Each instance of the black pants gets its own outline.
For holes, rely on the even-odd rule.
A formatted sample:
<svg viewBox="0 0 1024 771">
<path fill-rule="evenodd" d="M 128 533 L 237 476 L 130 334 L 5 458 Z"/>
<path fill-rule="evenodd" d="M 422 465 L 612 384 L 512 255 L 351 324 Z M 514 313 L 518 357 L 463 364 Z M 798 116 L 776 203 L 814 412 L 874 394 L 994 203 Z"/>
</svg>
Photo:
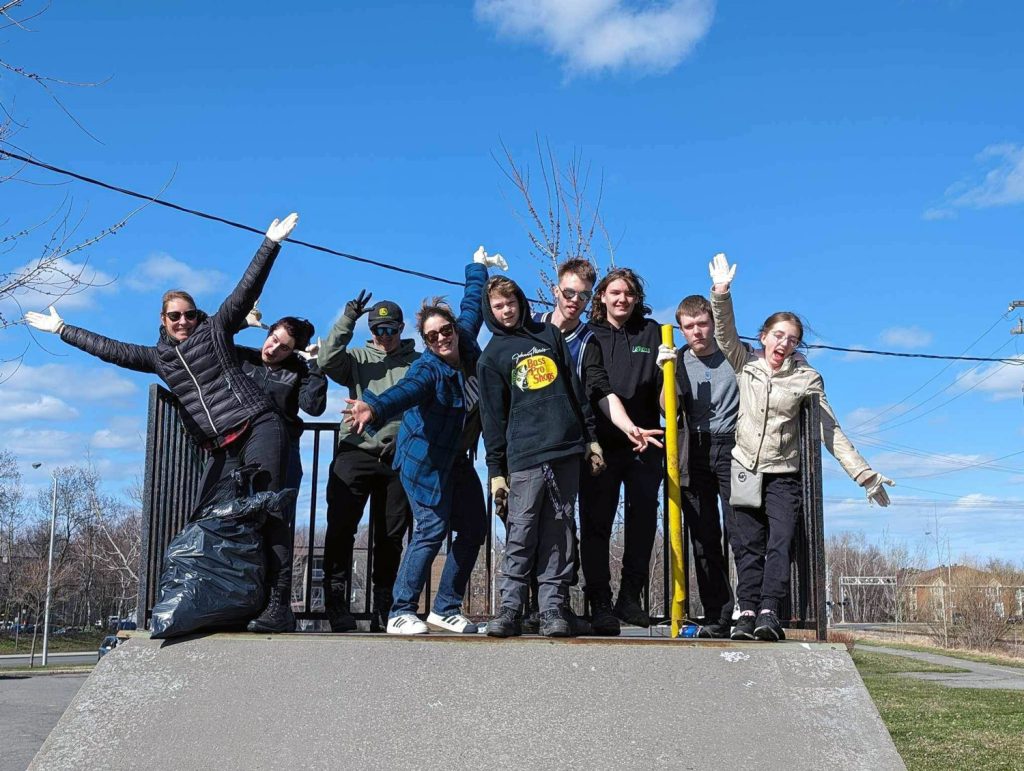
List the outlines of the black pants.
<svg viewBox="0 0 1024 771">
<path fill-rule="evenodd" d="M 580 549 L 582 570 L 588 595 L 610 592 L 610 543 L 614 519 L 618 506 L 620 487 L 625 487 L 624 522 L 624 545 L 621 589 L 638 596 L 640 591 L 647 584 L 651 553 L 656 535 L 658 502 L 663 476 L 663 451 L 653 447 L 638 455 L 630 449 L 612 449 L 605 454 L 606 470 L 599 476 L 582 479 L 580 489 Z"/>
<path fill-rule="evenodd" d="M 373 569 L 372 582 L 375 590 L 389 595 L 395 581 L 402 553 L 404 537 L 411 523 L 411 510 L 397 471 L 373 454 L 357 448 L 342 445 L 335 456 L 327 486 L 327 523 L 324 552 L 324 587 L 346 598 L 350 598 L 350 588 L 354 540 L 366 504 L 371 495 L 384 497 L 384 504 L 371 503 L 371 514 L 374 518 Z"/>
<path fill-rule="evenodd" d="M 727 556 L 724 549 L 719 504 L 727 526 L 731 528 L 732 512 L 729 502 L 730 492 L 731 452 L 735 443 L 733 434 L 715 435 L 704 433 L 691 433 L 689 437 L 689 486 L 682 491 L 682 508 L 693 548 L 694 564 L 699 594 L 705 617 L 710 622 L 732 618 L 733 598 L 729 580 Z"/>
<path fill-rule="evenodd" d="M 202 501 L 220 480 L 226 478 L 238 467 L 250 463 L 257 463 L 270 474 L 268 489 L 274 492 L 281 490 L 284 482 L 289 455 L 289 439 L 284 420 L 276 413 L 265 413 L 251 421 L 247 431 L 226 447 L 212 452 L 201 477 L 197 500 Z M 292 565 L 292 523 L 275 517 L 268 517 L 262 533 L 267 562 L 266 587 L 279 589 L 286 594 L 290 593 Z M 293 507 L 289 513 L 294 516 Z"/>
<path fill-rule="evenodd" d="M 779 612 L 782 603 L 789 593 L 790 577 L 790 552 L 797 519 L 801 511 L 801 486 L 799 473 L 785 474 L 764 474 L 762 485 L 762 505 L 758 508 L 734 507 L 732 521 L 729 525 L 730 539 L 738 573 L 737 596 L 741 611 L 765 609 Z"/>
</svg>

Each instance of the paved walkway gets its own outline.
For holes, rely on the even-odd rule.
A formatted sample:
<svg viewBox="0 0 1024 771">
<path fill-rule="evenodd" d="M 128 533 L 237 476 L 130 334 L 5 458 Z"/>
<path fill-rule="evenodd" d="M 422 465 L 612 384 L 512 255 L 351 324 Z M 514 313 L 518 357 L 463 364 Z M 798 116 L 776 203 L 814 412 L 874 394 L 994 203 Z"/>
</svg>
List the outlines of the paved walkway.
<svg viewBox="0 0 1024 771">
<path fill-rule="evenodd" d="M 0 675 L 0 762 L 0 771 L 24 771 L 87 677 L 88 673 L 61 675 L 53 674 L 37 675 L 15 674 Z"/>
<path fill-rule="evenodd" d="M 917 672 L 901 673 L 907 677 L 935 682 L 951 687 L 964 688 L 1024 690 L 1024 669 L 976 662 L 950 656 L 872 645 L 857 644 L 855 648 L 867 652 L 874 652 L 900 656 L 939 665 L 954 667 L 969 671 L 957 673 Z"/>
</svg>

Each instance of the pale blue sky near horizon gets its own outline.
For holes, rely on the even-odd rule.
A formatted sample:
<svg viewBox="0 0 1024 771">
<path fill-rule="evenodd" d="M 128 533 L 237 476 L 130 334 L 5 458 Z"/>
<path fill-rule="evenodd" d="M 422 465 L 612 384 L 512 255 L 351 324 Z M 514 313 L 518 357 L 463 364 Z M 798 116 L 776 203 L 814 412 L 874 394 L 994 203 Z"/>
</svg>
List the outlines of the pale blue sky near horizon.
<svg viewBox="0 0 1024 771">
<path fill-rule="evenodd" d="M 300 212 L 296 238 L 457 280 L 478 243 L 507 256 L 513 277 L 535 292 L 540 282 L 517 211 L 520 203 L 495 161 L 503 144 L 537 176 L 537 136 L 564 161 L 578 152 L 603 181 L 602 212 L 616 245 L 616 261 L 645 275 L 655 317 L 666 323 L 680 297 L 708 291 L 707 261 L 721 250 L 740 265 L 734 290 L 741 331 L 750 335 L 772 310 L 793 309 L 809 321 L 809 342 L 882 350 L 1023 358 L 1009 301 L 1024 298 L 1019 257 L 1024 206 L 1024 110 L 1018 97 L 1024 58 L 1017 40 L 1024 10 L 1010 4 L 865 3 L 843 8 L 807 2 L 776 6 L 691 0 L 658 3 L 611 0 L 478 0 L 458 3 L 309 3 L 292 12 L 267 2 L 54 4 L 25 31 L 8 27 L 0 39 L 0 58 L 33 71 L 94 87 L 51 86 L 93 139 L 63 114 L 38 86 L 4 72 L 0 95 L 25 125 L 10 141 L 44 161 L 146 193 L 165 190 L 164 198 L 264 229 L 274 216 Z M 896 480 L 891 509 L 873 508 L 833 460 L 825 460 L 827 532 L 860 531 L 871 541 L 900 540 L 935 563 L 934 517 L 951 554 L 1021 561 L 1024 514 L 1023 367 L 810 351 L 842 423 L 872 466 Z M 28 489 L 46 484 L 46 468 L 92 457 L 113 491 L 141 476 L 147 385 L 155 380 L 101 362 L 17 326 L 1 333 L 0 445 L 19 453 Z M 112 283 L 57 304 L 65 320 L 120 339 L 149 344 L 156 339 L 160 293 L 173 285 L 189 289 L 212 311 L 231 288 L 259 244 L 259 237 L 151 205 L 87 252 L 90 268 Z M 458 299 L 459 290 L 286 244 L 260 303 L 267 318 L 304 314 L 325 334 L 345 302 L 365 287 L 412 310 L 428 294 Z M 82 238 L 120 219 L 137 203 L 106 191 L 32 170 L 0 187 L 5 233 L 45 219 L 67 194 Z M 44 227 L 2 255 L 4 272 L 36 258 L 50 229 Z M 336 418 L 343 394 L 334 387 L 329 411 Z M 258 346 L 262 335 L 251 329 L 238 342 Z M 22 297 L 27 309 L 43 310 L 42 298 Z"/>
</svg>

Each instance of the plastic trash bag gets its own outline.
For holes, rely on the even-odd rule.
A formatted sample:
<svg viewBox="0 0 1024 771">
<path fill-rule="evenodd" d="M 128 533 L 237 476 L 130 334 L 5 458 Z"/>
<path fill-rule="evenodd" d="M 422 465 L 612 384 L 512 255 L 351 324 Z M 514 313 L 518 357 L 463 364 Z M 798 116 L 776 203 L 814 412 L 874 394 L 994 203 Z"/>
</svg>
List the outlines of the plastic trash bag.
<svg viewBox="0 0 1024 771">
<path fill-rule="evenodd" d="M 287 489 L 277 493 L 252 491 L 258 489 L 260 478 L 257 467 L 243 466 L 218 484 L 213 492 L 193 514 L 189 523 L 169 544 L 166 554 L 159 601 L 152 609 L 151 638 L 169 638 L 198 631 L 242 627 L 262 611 L 265 601 L 264 585 L 265 561 L 260 528 L 269 516 L 285 517 L 297 494 L 295 489 Z"/>
</svg>

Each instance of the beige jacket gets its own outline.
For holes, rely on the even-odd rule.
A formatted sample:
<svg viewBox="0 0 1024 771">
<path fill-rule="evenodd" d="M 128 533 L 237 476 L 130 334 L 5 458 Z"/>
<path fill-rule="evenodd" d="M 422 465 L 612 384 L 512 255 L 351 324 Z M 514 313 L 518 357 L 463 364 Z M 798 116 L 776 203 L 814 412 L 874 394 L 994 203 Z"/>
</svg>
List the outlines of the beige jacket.
<svg viewBox="0 0 1024 771">
<path fill-rule="evenodd" d="M 740 405 L 736 429 L 736 443 L 733 453 L 734 459 L 751 471 L 769 473 L 788 473 L 799 471 L 799 419 L 801 402 L 813 394 L 819 396 L 822 441 L 827 449 L 853 480 L 870 467 L 842 431 L 825 395 L 822 376 L 803 359 L 789 356 L 778 371 L 772 371 L 761 350 L 750 351 L 741 341 L 737 333 L 731 295 L 711 292 L 711 301 L 715 322 L 715 335 L 717 343 L 736 372 L 740 395 Z"/>
</svg>

